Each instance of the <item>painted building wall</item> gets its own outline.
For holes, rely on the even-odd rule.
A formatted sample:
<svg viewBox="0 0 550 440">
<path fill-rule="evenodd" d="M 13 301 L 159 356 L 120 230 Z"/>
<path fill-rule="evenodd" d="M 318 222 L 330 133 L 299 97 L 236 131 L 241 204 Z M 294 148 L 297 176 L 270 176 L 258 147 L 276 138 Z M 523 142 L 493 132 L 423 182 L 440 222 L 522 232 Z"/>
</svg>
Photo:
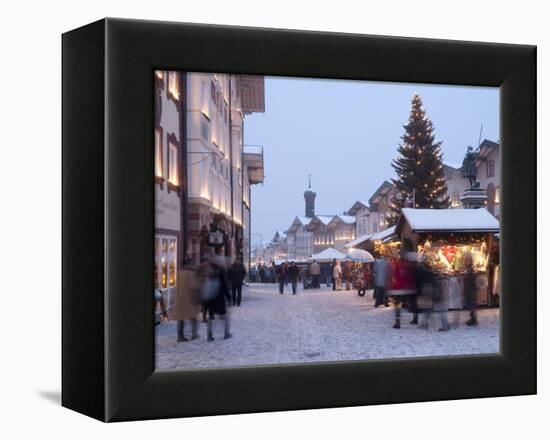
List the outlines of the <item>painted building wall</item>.
<svg viewBox="0 0 550 440">
<path fill-rule="evenodd" d="M 184 98 L 182 91 L 181 76 L 180 72 L 156 71 L 155 76 L 155 187 L 155 242 L 154 246 L 155 258 L 154 278 L 155 288 L 161 290 L 166 305 L 169 310 L 174 303 L 178 267 L 181 263 L 179 256 L 179 248 L 183 245 L 181 221 L 182 197 L 181 185 L 182 180 L 180 163 L 183 151 L 180 136 L 179 100 Z"/>
</svg>

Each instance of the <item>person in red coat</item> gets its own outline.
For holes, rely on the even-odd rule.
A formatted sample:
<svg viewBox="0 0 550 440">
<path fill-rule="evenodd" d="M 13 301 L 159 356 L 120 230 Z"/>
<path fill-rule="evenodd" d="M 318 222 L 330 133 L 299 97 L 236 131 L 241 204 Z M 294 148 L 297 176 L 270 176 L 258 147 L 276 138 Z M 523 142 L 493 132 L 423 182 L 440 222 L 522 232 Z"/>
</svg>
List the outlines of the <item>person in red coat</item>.
<svg viewBox="0 0 550 440">
<path fill-rule="evenodd" d="M 392 328 L 399 329 L 400 327 L 401 315 L 401 309 L 410 299 L 411 295 L 415 295 L 417 293 L 415 277 L 415 268 L 413 263 L 408 255 L 403 254 L 392 266 L 392 274 L 390 280 L 390 286 L 388 294 L 392 299 L 395 307 L 395 322 Z"/>
</svg>

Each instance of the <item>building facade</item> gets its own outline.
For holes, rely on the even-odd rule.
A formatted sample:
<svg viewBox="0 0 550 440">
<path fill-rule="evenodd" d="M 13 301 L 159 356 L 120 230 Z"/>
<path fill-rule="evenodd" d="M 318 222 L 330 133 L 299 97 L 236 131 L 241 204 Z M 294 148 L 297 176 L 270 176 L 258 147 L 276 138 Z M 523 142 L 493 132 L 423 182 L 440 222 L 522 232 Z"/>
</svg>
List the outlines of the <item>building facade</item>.
<svg viewBox="0 0 550 440">
<path fill-rule="evenodd" d="M 190 73 L 175 71 L 155 71 L 155 130 L 154 134 L 155 154 L 155 256 L 154 278 L 155 288 L 162 292 L 168 309 L 173 306 L 177 281 L 177 270 L 188 260 L 198 263 L 204 250 L 204 234 L 215 222 L 224 233 L 224 244 L 219 251 L 230 258 L 241 257 L 247 265 L 250 260 L 250 185 L 263 181 L 263 150 L 247 151 L 243 144 L 244 115 L 264 109 L 263 77 L 206 73 Z"/>
<path fill-rule="evenodd" d="M 177 280 L 177 269 L 182 264 L 184 252 L 184 237 L 185 229 L 182 221 L 185 217 L 185 202 L 184 184 L 186 177 L 186 172 L 183 161 L 184 153 L 181 118 L 184 107 L 185 89 L 185 74 L 178 72 L 155 71 L 155 128 L 154 137 L 155 159 L 155 229 L 154 252 L 155 259 L 154 272 L 154 287 L 162 292 L 167 308 L 171 308 L 174 303 Z"/>
<path fill-rule="evenodd" d="M 286 242 L 286 252 L 288 260 L 306 260 L 314 254 L 331 247 L 343 251 L 345 242 L 355 238 L 356 232 L 356 225 L 354 217 L 347 215 L 319 215 L 315 214 L 315 202 L 316 194 L 311 188 L 311 181 L 308 188 L 304 193 L 305 209 L 305 216 L 296 216 L 290 226 L 285 232 Z"/>
<path fill-rule="evenodd" d="M 204 250 L 205 233 L 215 224 L 224 232 L 227 238 L 220 252 L 232 260 L 237 257 L 249 262 L 250 258 L 250 185 L 263 181 L 263 151 L 255 152 L 246 152 L 243 143 L 243 130 L 245 115 L 252 112 L 242 100 L 242 89 L 251 87 L 246 78 L 254 78 L 254 84 L 263 84 L 263 77 L 243 77 L 236 75 L 205 73 L 187 73 L 187 93 L 186 134 L 188 167 L 188 182 L 187 201 L 188 215 L 187 254 L 195 263 L 199 262 Z M 256 107 L 254 111 L 263 110 Z"/>
<path fill-rule="evenodd" d="M 477 178 L 480 184 L 480 188 L 486 191 L 487 199 L 486 209 L 497 218 L 500 218 L 500 147 L 498 143 L 485 139 L 480 145 L 476 151 L 478 154 L 478 159 L 476 160 Z M 462 208 L 464 207 L 460 199 L 465 190 L 469 188 L 468 179 L 464 177 L 462 170 L 462 165 L 456 165 L 444 164 L 445 177 L 449 196 L 451 203 L 451 208 Z"/>
<path fill-rule="evenodd" d="M 370 211 L 368 202 L 356 201 L 352 206 L 347 212 L 347 215 L 355 217 L 355 235 L 358 237 L 363 235 L 368 234 L 371 229 L 370 218 Z"/>
</svg>

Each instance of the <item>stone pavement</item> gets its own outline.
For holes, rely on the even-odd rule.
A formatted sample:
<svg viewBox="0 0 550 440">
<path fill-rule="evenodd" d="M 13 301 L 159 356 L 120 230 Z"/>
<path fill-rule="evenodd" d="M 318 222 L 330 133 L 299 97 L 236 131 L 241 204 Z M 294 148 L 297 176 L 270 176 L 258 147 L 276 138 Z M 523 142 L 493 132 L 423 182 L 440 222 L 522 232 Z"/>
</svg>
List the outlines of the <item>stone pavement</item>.
<svg viewBox="0 0 550 440">
<path fill-rule="evenodd" d="M 437 316 L 432 316 L 429 330 L 423 330 L 408 323 L 412 316 L 404 311 L 402 318 L 402 328 L 398 330 L 393 329 L 393 308 L 373 308 L 372 290 L 361 299 L 354 290 L 335 292 L 325 287 L 314 290 L 298 290 L 297 296 L 292 296 L 289 284 L 283 296 L 279 294 L 275 284 L 253 284 L 243 289 L 242 306 L 229 308 L 233 338 L 223 341 L 223 325 L 221 320 L 214 320 L 214 342 L 206 342 L 206 324 L 200 323 L 200 338 L 193 341 L 176 343 L 176 322 L 164 322 L 156 327 L 156 364 L 159 369 L 221 367 L 266 364 L 276 364 L 431 356 L 494 353 L 499 352 L 499 309 L 484 309 L 479 311 L 479 327 L 465 327 L 467 311 L 449 312 L 449 318 L 452 328 L 450 332 L 438 332 L 439 324 Z M 186 322 L 186 337 L 190 329 Z"/>
</svg>

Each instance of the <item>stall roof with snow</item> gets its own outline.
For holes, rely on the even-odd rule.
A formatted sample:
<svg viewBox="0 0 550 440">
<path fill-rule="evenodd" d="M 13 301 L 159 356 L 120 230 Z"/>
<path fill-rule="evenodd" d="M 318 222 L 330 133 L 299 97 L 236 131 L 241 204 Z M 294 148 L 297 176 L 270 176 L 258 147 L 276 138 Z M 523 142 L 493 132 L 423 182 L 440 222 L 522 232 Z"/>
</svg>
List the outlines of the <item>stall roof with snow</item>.
<svg viewBox="0 0 550 440">
<path fill-rule="evenodd" d="M 372 235 L 370 238 L 371 241 L 383 241 L 395 235 L 396 230 L 396 226 L 392 226 L 388 228 L 378 232 Z"/>
<path fill-rule="evenodd" d="M 399 232 L 406 221 L 411 228 L 412 232 L 416 233 L 442 231 L 457 232 L 499 232 L 499 221 L 484 208 L 474 209 L 424 209 L 402 208 L 402 214 L 397 223 L 397 229 Z"/>
<path fill-rule="evenodd" d="M 373 258 L 372 254 L 365 250 L 359 249 L 353 249 L 346 255 L 346 259 L 349 259 L 355 262 L 374 262 L 374 258 Z"/>
<path fill-rule="evenodd" d="M 346 243 L 344 247 L 348 249 L 356 247 L 363 243 L 367 241 L 371 238 L 373 234 L 367 234 L 360 236 L 353 240 L 347 243 Z"/>
<path fill-rule="evenodd" d="M 316 254 L 313 254 L 310 258 L 310 260 L 316 260 L 319 262 L 327 261 L 331 261 L 335 259 L 339 260 L 343 259 L 347 256 L 346 255 L 333 248 L 328 248 Z"/>
</svg>

